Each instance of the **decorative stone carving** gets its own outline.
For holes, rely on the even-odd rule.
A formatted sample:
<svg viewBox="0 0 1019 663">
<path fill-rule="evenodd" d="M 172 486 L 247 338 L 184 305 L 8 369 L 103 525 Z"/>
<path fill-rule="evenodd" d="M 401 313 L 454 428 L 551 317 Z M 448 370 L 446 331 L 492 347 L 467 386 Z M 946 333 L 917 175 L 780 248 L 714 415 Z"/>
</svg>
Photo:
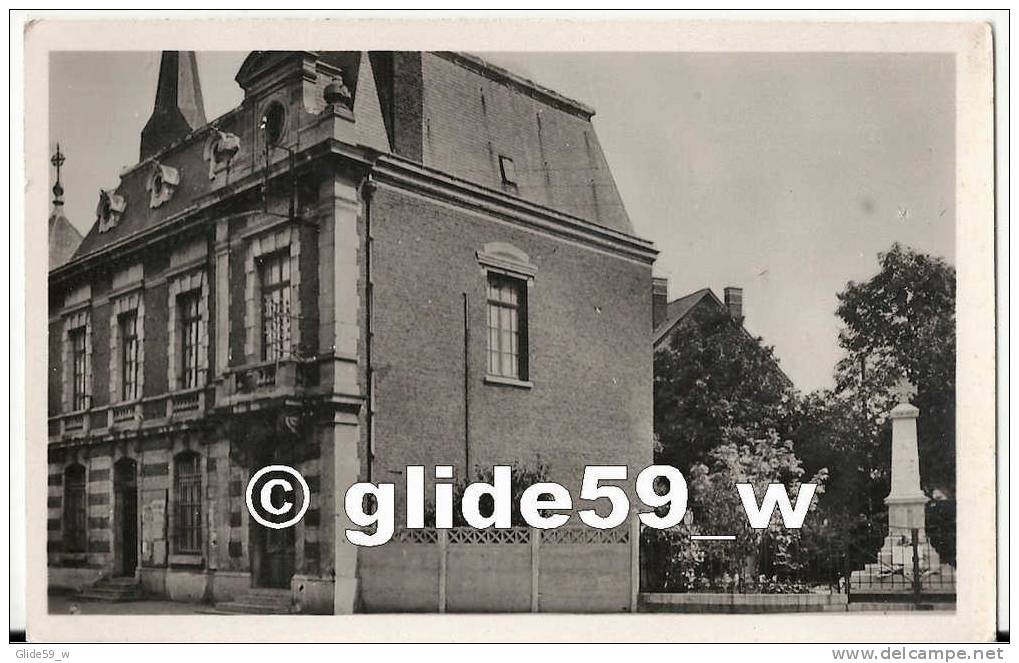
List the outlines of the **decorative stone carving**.
<svg viewBox="0 0 1019 663">
<path fill-rule="evenodd" d="M 352 96 L 349 90 L 343 82 L 341 78 L 337 78 L 326 86 L 323 93 L 326 103 L 330 106 L 338 104 L 349 109 L 353 107 L 353 101 Z"/>
<path fill-rule="evenodd" d="M 240 138 L 233 134 L 217 130 L 213 130 L 206 141 L 203 158 L 209 162 L 209 179 L 214 180 L 220 172 L 228 169 L 232 160 L 240 150 Z"/>
<path fill-rule="evenodd" d="M 124 197 L 117 194 L 112 190 L 100 190 L 100 194 L 96 212 L 100 232 L 105 232 L 117 226 L 122 215 L 126 208 L 126 201 Z"/>
<path fill-rule="evenodd" d="M 146 183 L 146 190 L 150 192 L 150 208 L 157 208 L 170 199 L 173 195 L 180 183 L 180 172 L 173 167 L 162 165 L 157 162 L 153 162 L 152 171 Z"/>
<path fill-rule="evenodd" d="M 491 242 L 484 245 L 482 249 L 476 251 L 476 257 L 483 271 L 495 271 L 526 280 L 529 286 L 533 283 L 533 279 L 537 271 L 537 267 L 532 263 L 528 255 L 518 248 L 510 244 L 502 242 Z"/>
</svg>

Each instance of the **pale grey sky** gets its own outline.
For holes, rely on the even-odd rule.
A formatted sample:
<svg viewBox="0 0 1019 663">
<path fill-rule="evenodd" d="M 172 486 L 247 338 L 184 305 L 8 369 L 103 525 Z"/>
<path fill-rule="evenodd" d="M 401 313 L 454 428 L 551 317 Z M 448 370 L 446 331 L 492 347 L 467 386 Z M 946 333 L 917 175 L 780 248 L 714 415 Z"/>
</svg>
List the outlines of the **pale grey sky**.
<svg viewBox="0 0 1019 663">
<path fill-rule="evenodd" d="M 830 386 L 833 367 L 840 354 L 837 345 L 836 293 L 851 279 L 864 280 L 877 271 L 876 254 L 897 241 L 955 262 L 954 60 L 950 54 L 868 54 L 500 53 L 481 56 L 596 108 L 595 127 L 638 235 L 653 240 L 660 252 L 655 273 L 669 278 L 671 298 L 710 285 L 719 296 L 726 285 L 743 286 L 747 329 L 774 345 L 783 367 L 801 391 Z M 99 189 L 116 186 L 120 169 L 137 161 L 140 132 L 152 111 L 159 53 L 60 53 L 51 56 L 50 107 L 51 144 L 59 142 L 67 157 L 63 173 L 67 216 L 83 233 L 92 222 Z M 198 59 L 206 111 L 210 121 L 240 103 L 242 93 L 233 79 L 245 53 L 199 53 Z"/>
</svg>

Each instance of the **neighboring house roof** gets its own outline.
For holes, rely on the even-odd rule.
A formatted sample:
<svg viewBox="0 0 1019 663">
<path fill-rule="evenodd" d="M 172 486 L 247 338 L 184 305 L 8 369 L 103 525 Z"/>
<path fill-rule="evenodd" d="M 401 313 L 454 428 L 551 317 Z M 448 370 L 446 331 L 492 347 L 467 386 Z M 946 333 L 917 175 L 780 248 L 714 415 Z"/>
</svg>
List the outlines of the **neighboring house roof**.
<svg viewBox="0 0 1019 663">
<path fill-rule="evenodd" d="M 654 349 L 656 350 L 663 346 L 677 328 L 694 310 L 701 302 L 706 300 L 719 308 L 723 312 L 729 311 L 722 300 L 717 297 L 710 288 L 703 288 L 668 303 L 666 319 L 655 329 L 653 335 Z M 788 384 L 792 388 L 793 382 L 775 361 L 775 368 Z M 741 322 L 737 325 L 749 339 L 754 339 Z"/>
<path fill-rule="evenodd" d="M 666 319 L 654 329 L 653 338 L 656 349 L 661 343 L 673 330 L 696 306 L 704 297 L 713 300 L 718 306 L 724 310 L 724 305 L 709 288 L 704 288 L 679 298 L 668 303 Z"/>
<path fill-rule="evenodd" d="M 61 206 L 56 206 L 49 218 L 48 240 L 49 252 L 49 268 L 52 269 L 61 265 L 69 260 L 83 239 L 81 234 L 67 219 L 63 214 Z"/>
</svg>

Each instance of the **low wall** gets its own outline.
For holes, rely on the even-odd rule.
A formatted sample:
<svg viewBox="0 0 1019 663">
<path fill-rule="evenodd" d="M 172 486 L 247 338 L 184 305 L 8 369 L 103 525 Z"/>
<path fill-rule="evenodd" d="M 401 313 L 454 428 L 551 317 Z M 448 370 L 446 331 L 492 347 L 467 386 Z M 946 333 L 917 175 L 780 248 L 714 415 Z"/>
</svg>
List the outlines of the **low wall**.
<svg viewBox="0 0 1019 663">
<path fill-rule="evenodd" d="M 757 594 L 713 593 L 641 593 L 639 599 L 641 612 L 708 613 L 751 614 L 794 612 L 812 612 L 845 611 L 848 600 L 846 594 Z"/>
<path fill-rule="evenodd" d="M 472 528 L 403 530 L 395 533 L 393 539 L 385 545 L 359 550 L 359 571 L 361 602 L 365 612 L 623 612 L 636 610 L 639 556 L 637 549 L 636 521 L 615 530 L 576 528 L 545 531 L 527 528 L 476 530 Z"/>
</svg>

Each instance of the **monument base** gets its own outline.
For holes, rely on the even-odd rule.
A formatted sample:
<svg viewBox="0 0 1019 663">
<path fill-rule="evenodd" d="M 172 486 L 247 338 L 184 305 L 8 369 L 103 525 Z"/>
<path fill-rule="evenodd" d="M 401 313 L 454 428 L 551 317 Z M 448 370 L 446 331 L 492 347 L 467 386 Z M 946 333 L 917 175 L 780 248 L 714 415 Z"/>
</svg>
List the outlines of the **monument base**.
<svg viewBox="0 0 1019 663">
<path fill-rule="evenodd" d="M 922 529 L 918 533 L 916 552 L 917 560 L 914 566 L 912 539 L 901 535 L 887 535 L 876 562 L 866 564 L 864 569 L 853 571 L 850 578 L 850 592 L 864 594 L 914 594 L 918 588 L 920 593 L 941 594 L 955 594 L 955 569 L 949 565 L 942 563 L 936 550 L 929 544 Z M 919 570 L 919 587 L 915 581 L 916 570 Z"/>
</svg>

